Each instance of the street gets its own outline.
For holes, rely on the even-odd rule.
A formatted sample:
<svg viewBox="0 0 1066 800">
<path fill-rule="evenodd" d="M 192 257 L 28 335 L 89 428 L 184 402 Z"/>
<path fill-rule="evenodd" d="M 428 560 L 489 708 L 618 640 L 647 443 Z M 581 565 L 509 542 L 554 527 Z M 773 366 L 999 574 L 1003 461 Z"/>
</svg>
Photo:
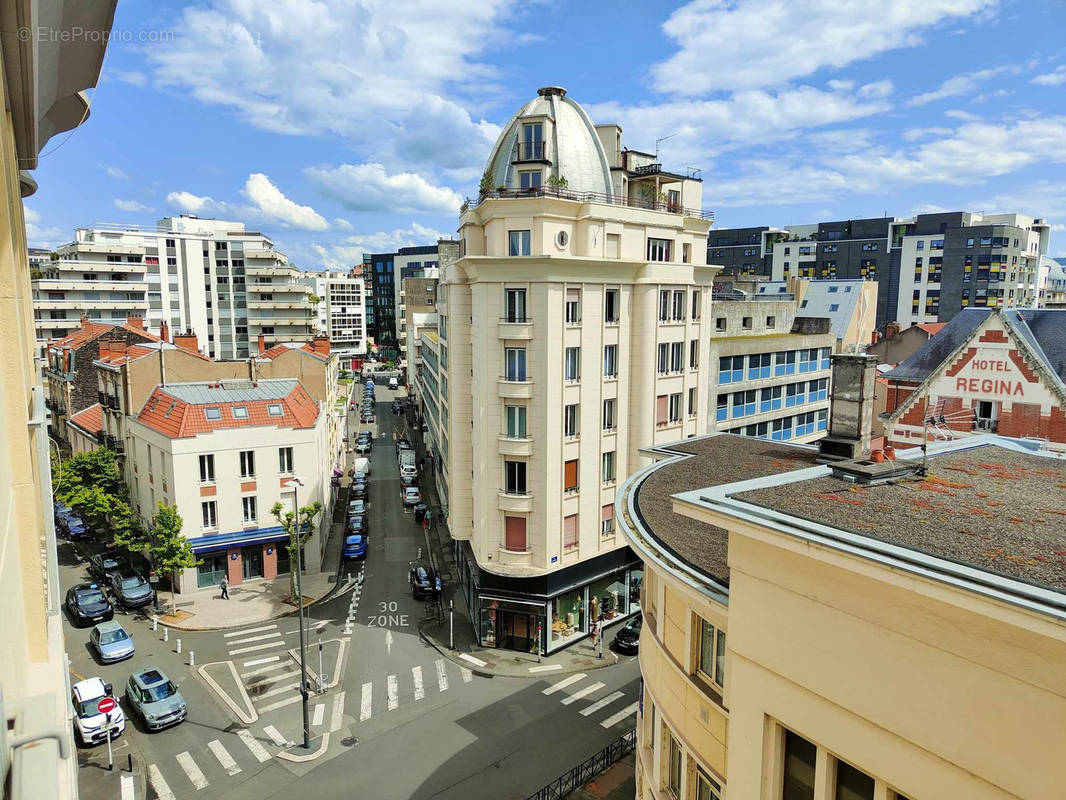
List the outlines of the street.
<svg viewBox="0 0 1066 800">
<path fill-rule="evenodd" d="M 428 547 L 421 527 L 403 507 L 393 432 L 404 433 L 404 417 L 390 412 L 394 392 L 378 386 L 376 423 L 366 426 L 375 434 L 369 495 L 369 551 L 365 561 L 341 562 L 335 595 L 309 608 L 308 674 L 319 675 L 318 641 L 322 640 L 326 691 L 309 698 L 314 752 L 323 733 L 332 732 L 318 759 L 298 763 L 277 757 L 291 742 L 302 743 L 297 617 L 293 615 L 222 631 L 170 631 L 166 643 L 145 614 L 115 612 L 139 648 L 133 659 L 111 666 L 99 666 L 85 644 L 89 629 L 66 628 L 73 680 L 98 675 L 113 684 L 130 723 L 115 744 L 116 772 L 106 772 L 106 746 L 79 749 L 84 797 L 114 797 L 129 754 L 148 792 L 129 797 L 257 799 L 291 796 L 295 789 L 310 797 L 437 798 L 524 798 L 623 735 L 634 724 L 640 675 L 635 658 L 623 657 L 617 665 L 576 673 L 515 678 L 480 675 L 475 664 L 461 666 L 418 636 L 418 625 L 425 615 L 438 613 L 425 602 L 413 600 L 407 573 Z M 177 682 L 189 705 L 189 719 L 174 728 L 149 734 L 133 719 L 122 689 L 132 669 L 159 665 Z M 62 543 L 60 557 L 64 589 L 86 574 L 69 543 Z M 353 444 L 360 426 L 355 414 L 349 414 L 348 433 Z M 189 666 L 188 650 L 195 651 L 195 666 Z M 184 652 L 175 653 L 179 634 Z"/>
</svg>

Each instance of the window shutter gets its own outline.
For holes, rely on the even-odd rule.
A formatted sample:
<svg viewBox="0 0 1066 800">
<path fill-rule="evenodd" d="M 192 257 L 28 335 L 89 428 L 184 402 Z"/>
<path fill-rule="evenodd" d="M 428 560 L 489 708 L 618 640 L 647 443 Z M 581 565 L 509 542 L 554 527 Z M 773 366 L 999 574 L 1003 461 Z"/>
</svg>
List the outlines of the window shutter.
<svg viewBox="0 0 1066 800">
<path fill-rule="evenodd" d="M 668 420 L 668 395 L 661 395 L 656 398 L 656 420 L 657 424 L 665 424 Z"/>
<path fill-rule="evenodd" d="M 605 521 L 610 520 L 614 518 L 614 504 L 607 504 L 602 506 L 602 514 L 601 519 Z"/>
<path fill-rule="evenodd" d="M 578 459 L 566 461 L 564 465 L 564 489 L 570 489 L 577 488 L 578 484 Z"/>
<path fill-rule="evenodd" d="M 522 517 L 511 517 L 505 517 L 505 546 L 507 550 L 522 551 L 526 550 L 526 519 Z"/>
<path fill-rule="evenodd" d="M 564 549 L 576 547 L 578 543 L 578 515 L 569 515 L 564 518 L 563 535 L 563 543 Z"/>
</svg>

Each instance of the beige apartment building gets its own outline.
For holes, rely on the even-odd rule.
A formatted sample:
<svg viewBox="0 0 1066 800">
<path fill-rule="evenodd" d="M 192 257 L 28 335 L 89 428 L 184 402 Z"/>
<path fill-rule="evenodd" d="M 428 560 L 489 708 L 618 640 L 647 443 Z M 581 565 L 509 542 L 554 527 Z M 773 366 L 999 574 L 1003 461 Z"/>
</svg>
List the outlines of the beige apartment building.
<svg viewBox="0 0 1066 800">
<path fill-rule="evenodd" d="M 893 462 L 875 463 L 865 458 L 823 464 L 816 446 L 750 440 L 725 433 L 649 449 L 658 462 L 633 475 L 620 493 L 616 511 L 626 538 L 646 564 L 640 603 L 645 614 L 639 654 L 643 685 L 636 754 L 637 800 L 831 800 L 910 800 L 914 798 L 1058 798 L 1066 781 L 1061 753 L 1066 742 L 1066 585 L 1056 553 L 1066 546 L 1061 518 L 1066 466 L 1061 457 L 988 434 L 957 442 L 931 445 L 926 471 L 917 448 Z M 834 411 L 854 423 L 855 404 L 843 397 L 834 399 Z"/>
<path fill-rule="evenodd" d="M 0 336 L 4 343 L 0 383 L 0 437 L 4 443 L 0 469 L 0 605 L 5 611 L 0 650 L 0 712 L 6 731 L 0 739 L 0 785 L 12 800 L 77 798 L 77 760 L 71 739 L 71 707 L 64 641 L 49 468 L 49 443 L 41 373 L 35 361 L 34 319 L 22 197 L 33 195 L 37 185 L 26 170 L 36 169 L 38 154 L 52 136 L 75 128 L 89 116 L 84 91 L 96 84 L 113 18 L 115 0 L 40 3 L 5 0 L 0 3 L 0 21 L 5 32 L 25 28 L 29 36 L 6 35 L 0 42 L 3 57 L 0 87 L 5 112 L 0 123 L 1 186 L 3 194 L 0 245 Z M 39 37 L 37 28 L 56 32 L 70 19 L 77 19 L 84 35 L 67 39 Z"/>
<path fill-rule="evenodd" d="M 596 126 L 562 88 L 546 87 L 519 111 L 502 132 L 486 166 L 495 188 L 464 207 L 460 219 L 460 259 L 442 270 L 438 301 L 440 453 L 447 487 L 448 521 L 463 585 L 481 645 L 528 651 L 552 651 L 586 638 L 594 622 L 609 624 L 634 613 L 627 600 L 640 579 L 640 565 L 614 527 L 614 498 L 621 480 L 645 462 L 637 447 L 707 432 L 709 310 L 715 268 L 705 265 L 709 214 L 700 210 L 703 186 L 697 178 L 667 172 L 648 155 L 622 149 L 618 126 Z"/>
</svg>

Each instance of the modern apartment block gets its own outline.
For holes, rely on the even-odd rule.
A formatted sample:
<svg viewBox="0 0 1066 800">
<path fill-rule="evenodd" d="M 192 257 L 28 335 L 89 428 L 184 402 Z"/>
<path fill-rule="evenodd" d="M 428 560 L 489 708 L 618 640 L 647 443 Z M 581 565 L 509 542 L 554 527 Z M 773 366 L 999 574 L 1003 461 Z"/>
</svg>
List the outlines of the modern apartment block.
<svg viewBox="0 0 1066 800">
<path fill-rule="evenodd" d="M 893 320 L 905 327 L 918 322 L 948 321 L 965 306 L 1034 306 L 1039 300 L 1039 263 L 1049 244 L 1050 227 L 1045 221 L 1018 214 L 950 213 L 922 214 L 906 219 L 889 217 L 826 222 L 782 228 L 763 227 L 713 230 L 709 238 L 708 263 L 723 264 L 724 274 L 759 275 L 779 281 L 792 276 L 819 279 L 843 278 L 876 280 L 878 284 L 877 324 L 880 329 Z"/>
<path fill-rule="evenodd" d="M 107 324 L 120 324 L 130 314 L 140 314 L 150 330 L 157 332 L 164 321 L 172 331 L 193 331 L 209 358 L 242 358 L 250 355 L 250 344 L 262 332 L 270 343 L 292 339 L 306 339 L 312 332 L 313 310 L 307 300 L 311 290 L 298 282 L 300 275 L 264 234 L 245 230 L 244 224 L 183 215 L 161 219 L 154 228 L 131 226 L 102 226 L 76 229 L 74 241 L 57 248 L 56 258 L 40 266 L 42 277 L 33 281 L 35 320 L 38 339 L 60 338 L 79 326 L 80 317 Z"/>
<path fill-rule="evenodd" d="M 367 318 L 366 311 L 367 295 L 363 278 L 355 278 L 344 272 L 325 271 L 320 273 L 305 272 L 300 281 L 311 288 L 317 298 L 315 323 L 318 331 L 325 333 L 330 339 L 331 351 L 339 357 L 342 367 L 349 368 L 353 358 L 360 358 L 367 353 Z"/>
<path fill-rule="evenodd" d="M 707 351 L 715 268 L 704 265 L 710 214 L 699 210 L 703 186 L 697 178 L 671 173 L 629 151 L 624 160 L 618 126 L 595 126 L 584 110 L 559 87 L 546 87 L 519 111 L 501 133 L 487 164 L 495 189 L 464 205 L 459 222 L 460 260 L 442 270 L 438 301 L 439 449 L 447 489 L 448 523 L 479 643 L 487 647 L 550 652 L 587 637 L 594 620 L 615 621 L 634 611 L 625 600 L 640 582 L 640 564 L 615 532 L 614 502 L 618 484 L 646 461 L 640 447 L 707 432 L 710 362 Z"/>
<path fill-rule="evenodd" d="M 72 706 L 53 513 L 48 420 L 36 354 L 31 269 L 22 199 L 35 194 L 38 185 L 30 173 L 38 167 L 38 154 L 54 139 L 84 123 L 88 116 L 87 91 L 96 85 L 110 36 L 116 2 L 2 0 L 0 15 L 9 34 L 0 39 L 0 103 L 6 112 L 0 120 L 0 175 L 4 196 L 0 221 L 0 335 L 4 345 L 0 361 L 0 605 L 5 612 L 0 644 L 0 711 L 4 727 L 0 740 L 0 792 L 11 800 L 73 800 L 78 797 L 78 756 L 72 738 Z M 69 29 L 75 20 L 80 35 L 60 38 L 51 35 Z"/>
</svg>

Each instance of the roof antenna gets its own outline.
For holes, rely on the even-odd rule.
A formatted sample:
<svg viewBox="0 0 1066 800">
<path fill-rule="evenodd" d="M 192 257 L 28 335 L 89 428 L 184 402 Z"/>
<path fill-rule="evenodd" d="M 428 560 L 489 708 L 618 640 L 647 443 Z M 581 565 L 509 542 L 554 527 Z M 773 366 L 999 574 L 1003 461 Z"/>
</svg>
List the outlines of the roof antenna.
<svg viewBox="0 0 1066 800">
<path fill-rule="evenodd" d="M 655 141 L 655 162 L 659 163 L 660 143 L 679 135 L 679 131 L 674 133 L 660 138 Z"/>
</svg>

